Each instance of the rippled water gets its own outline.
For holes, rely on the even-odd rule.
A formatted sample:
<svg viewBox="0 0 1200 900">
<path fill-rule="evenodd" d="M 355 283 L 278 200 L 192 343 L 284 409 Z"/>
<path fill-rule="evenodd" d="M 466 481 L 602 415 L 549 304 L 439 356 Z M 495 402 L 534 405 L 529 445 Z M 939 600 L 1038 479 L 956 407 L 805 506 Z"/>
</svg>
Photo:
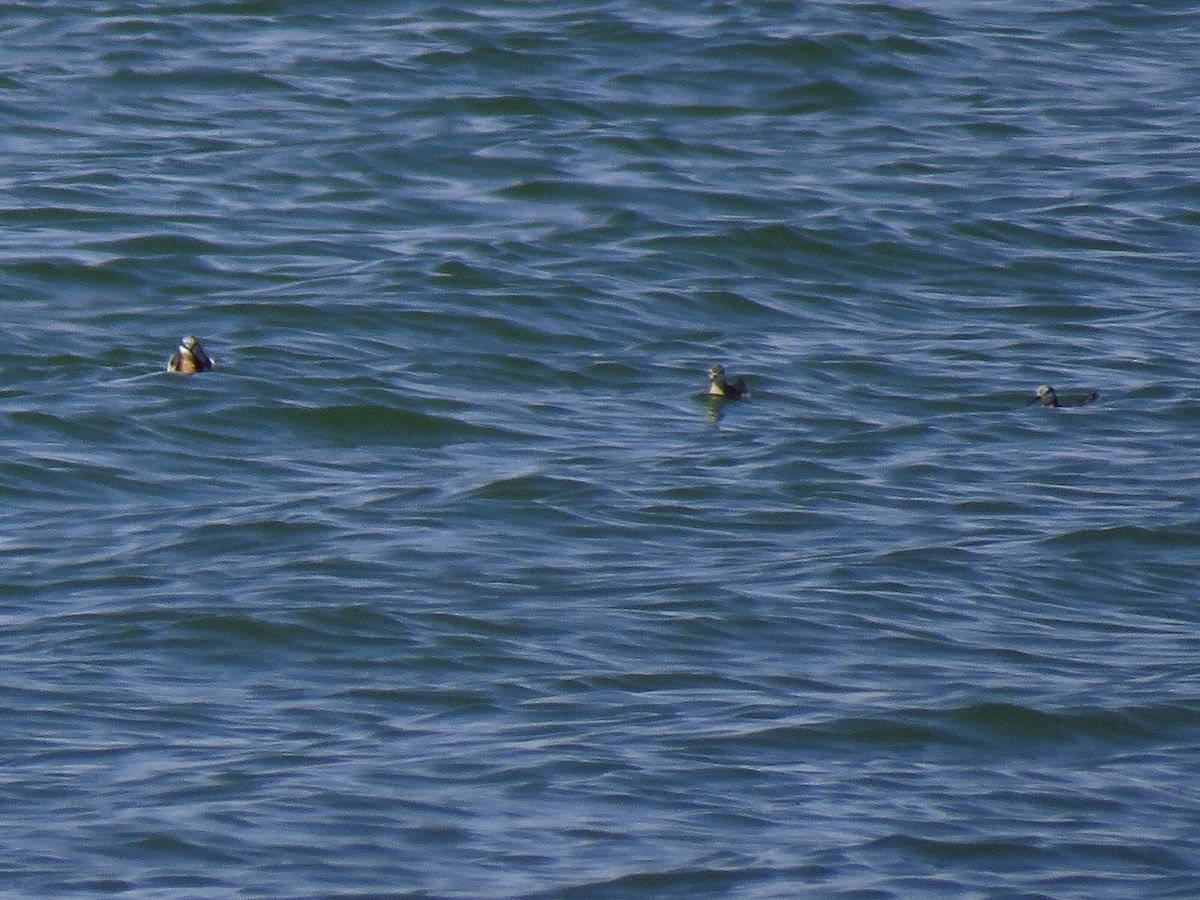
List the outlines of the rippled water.
<svg viewBox="0 0 1200 900">
<path fill-rule="evenodd" d="M 77 4 L 8 3 L 0 9 L 1 228 L 0 469 L 3 773 L 0 880 L 13 895 L 239 896 L 1193 896 L 1199 891 L 1200 515 L 1198 77 L 1191 3 L 748 3 L 446 4 L 96 1 Z M 189 379 L 162 371 L 180 336 L 201 335 L 218 370 Z M 748 376 L 750 399 L 716 406 L 704 399 L 709 362 Z M 1101 398 L 1077 410 L 1027 405 L 1038 383 Z"/>
</svg>

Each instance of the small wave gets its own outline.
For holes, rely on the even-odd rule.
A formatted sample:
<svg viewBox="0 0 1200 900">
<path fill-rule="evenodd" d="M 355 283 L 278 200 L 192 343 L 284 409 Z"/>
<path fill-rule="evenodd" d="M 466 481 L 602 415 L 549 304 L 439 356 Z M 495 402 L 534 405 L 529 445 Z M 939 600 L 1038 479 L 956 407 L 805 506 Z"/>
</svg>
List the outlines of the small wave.
<svg viewBox="0 0 1200 900">
<path fill-rule="evenodd" d="M 778 726 L 745 732 L 736 739 L 759 748 L 806 747 L 816 750 L 849 746 L 978 748 L 1002 756 L 1039 747 L 1098 741 L 1109 747 L 1152 743 L 1186 732 L 1200 724 L 1200 710 L 1184 703 L 1125 709 L 1080 708 L 1048 712 L 1033 707 L 1007 703 L 978 703 L 945 710 L 901 710 L 868 717 L 853 717 Z"/>
<path fill-rule="evenodd" d="M 5 267 L 12 276 L 21 276 L 43 282 L 56 284 L 68 283 L 82 286 L 135 288 L 145 284 L 145 279 L 124 266 L 120 260 L 84 261 L 71 258 L 47 256 L 41 258 L 12 263 Z"/>
<path fill-rule="evenodd" d="M 229 247 L 188 234 L 175 232 L 160 232 L 143 234 L 122 238 L 105 240 L 89 245 L 91 249 L 126 256 L 142 257 L 147 256 L 200 256 L 211 255 L 218 256 L 229 251 Z"/>
<path fill-rule="evenodd" d="M 963 865 L 980 866 L 989 868 L 998 865 L 1021 868 L 1039 865 L 1038 858 L 1049 855 L 1037 839 L 1024 841 L 993 839 L 963 840 L 938 839 L 905 834 L 895 834 L 871 842 L 863 849 L 917 856 L 939 865 Z"/>
<path fill-rule="evenodd" d="M 839 80 L 828 78 L 819 81 L 798 86 L 779 89 L 772 93 L 771 98 L 773 103 L 772 112 L 785 115 L 800 115 L 822 112 L 850 113 L 872 100 L 870 95 Z"/>
<path fill-rule="evenodd" d="M 596 489 L 587 481 L 563 477 L 548 476 L 540 473 L 532 472 L 506 476 L 475 488 L 472 494 L 483 499 L 530 502 L 553 500 L 560 501 L 576 497 L 592 495 Z"/>
<path fill-rule="evenodd" d="M 1127 524 L 1099 527 L 1088 527 L 1057 534 L 1050 541 L 1062 549 L 1092 556 L 1105 556 L 1119 549 L 1124 551 L 1139 547 L 1149 550 L 1196 550 L 1196 535 L 1200 533 L 1200 521 L 1186 521 L 1156 526 Z"/>
<path fill-rule="evenodd" d="M 369 444 L 392 444 L 400 446 L 433 447 L 485 440 L 521 440 L 519 433 L 498 426 L 473 424 L 460 418 L 409 409 L 368 404 L 339 404 L 326 406 L 295 405 L 263 409 L 254 414 L 259 421 L 284 426 L 311 437 L 349 446 Z"/>
<path fill-rule="evenodd" d="M 699 866 L 633 872 L 602 880 L 571 884 L 562 890 L 533 894 L 533 898 L 569 896 L 584 900 L 628 896 L 651 896 L 665 900 L 689 900 L 697 896 L 754 896 L 757 890 L 777 880 L 783 895 L 805 892 L 797 886 L 803 883 L 802 871 L 774 870 L 745 862 L 742 866 L 732 861 L 726 866 Z M 775 896 L 773 890 L 763 895 Z"/>
<path fill-rule="evenodd" d="M 280 93 L 291 93 L 291 87 L 281 79 L 255 71 L 245 71 L 232 68 L 214 67 L 186 67 L 178 69 L 147 69 L 123 67 L 113 70 L 108 77 L 115 86 L 149 88 L 155 91 L 168 90 L 174 87 L 184 87 L 191 91 L 209 90 L 251 95 L 257 92 Z"/>
</svg>

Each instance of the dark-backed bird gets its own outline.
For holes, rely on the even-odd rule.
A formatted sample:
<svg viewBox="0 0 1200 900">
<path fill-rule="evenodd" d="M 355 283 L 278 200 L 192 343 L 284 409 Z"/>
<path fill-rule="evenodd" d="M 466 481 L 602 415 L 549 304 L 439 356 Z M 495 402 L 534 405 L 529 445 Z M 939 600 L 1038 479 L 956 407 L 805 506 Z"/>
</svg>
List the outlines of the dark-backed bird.
<svg viewBox="0 0 1200 900">
<path fill-rule="evenodd" d="M 1045 407 L 1068 407 L 1081 406 L 1095 401 L 1099 396 L 1098 392 L 1093 391 L 1088 394 L 1064 399 L 1060 399 L 1055 390 L 1050 385 L 1040 385 L 1035 391 L 1034 402 Z"/>
<path fill-rule="evenodd" d="M 168 371 L 186 375 L 213 369 L 213 361 L 207 354 L 197 338 L 189 335 L 183 338 L 177 349 L 169 359 L 167 367 Z"/>
<path fill-rule="evenodd" d="M 708 394 L 712 396 L 733 399 L 738 399 L 746 395 L 747 389 L 745 379 L 741 376 L 731 379 L 727 377 L 724 367 L 720 364 L 712 364 L 709 369 L 709 374 L 711 381 Z"/>
</svg>

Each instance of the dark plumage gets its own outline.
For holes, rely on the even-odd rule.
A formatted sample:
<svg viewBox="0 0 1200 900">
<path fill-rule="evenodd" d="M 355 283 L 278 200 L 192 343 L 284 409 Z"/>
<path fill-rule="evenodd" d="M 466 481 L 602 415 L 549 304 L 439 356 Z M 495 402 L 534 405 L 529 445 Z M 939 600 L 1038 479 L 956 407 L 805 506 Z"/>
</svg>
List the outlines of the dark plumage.
<svg viewBox="0 0 1200 900">
<path fill-rule="evenodd" d="M 724 367 L 720 364 L 712 364 L 709 369 L 709 373 L 711 381 L 708 392 L 710 396 L 732 399 L 739 399 L 746 395 L 747 389 L 745 379 L 741 376 L 731 379 L 727 378 Z"/>
<path fill-rule="evenodd" d="M 168 362 L 168 371 L 183 374 L 192 374 L 198 372 L 211 370 L 213 366 L 213 361 L 207 354 L 197 338 L 193 336 L 186 336 Z"/>
<path fill-rule="evenodd" d="M 1061 400 L 1054 389 L 1048 385 L 1041 385 L 1036 389 L 1034 401 L 1045 407 L 1068 407 L 1081 406 L 1095 401 L 1099 395 L 1095 390 L 1086 395 Z"/>
</svg>

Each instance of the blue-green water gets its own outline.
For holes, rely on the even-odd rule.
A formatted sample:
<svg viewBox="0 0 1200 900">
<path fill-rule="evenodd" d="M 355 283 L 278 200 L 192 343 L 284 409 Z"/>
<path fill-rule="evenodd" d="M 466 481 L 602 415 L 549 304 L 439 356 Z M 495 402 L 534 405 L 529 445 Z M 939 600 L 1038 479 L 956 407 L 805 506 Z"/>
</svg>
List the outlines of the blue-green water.
<svg viewBox="0 0 1200 900">
<path fill-rule="evenodd" d="M 1200 376 L 1200 149 L 1195 7 L 1186 3 L 549 3 L 91 2 L 0 6 L 0 310 L 1 885 L 6 895 L 557 897 L 1194 897 L 1200 890 Z M 751 398 L 717 410 L 702 399 L 713 360 L 749 377 Z M 165 373 L 166 358 L 187 333 L 203 338 L 218 369 L 190 379 Z M 1099 403 L 1060 411 L 1025 404 L 1043 381 L 1067 395 L 1098 388 Z"/>
</svg>

